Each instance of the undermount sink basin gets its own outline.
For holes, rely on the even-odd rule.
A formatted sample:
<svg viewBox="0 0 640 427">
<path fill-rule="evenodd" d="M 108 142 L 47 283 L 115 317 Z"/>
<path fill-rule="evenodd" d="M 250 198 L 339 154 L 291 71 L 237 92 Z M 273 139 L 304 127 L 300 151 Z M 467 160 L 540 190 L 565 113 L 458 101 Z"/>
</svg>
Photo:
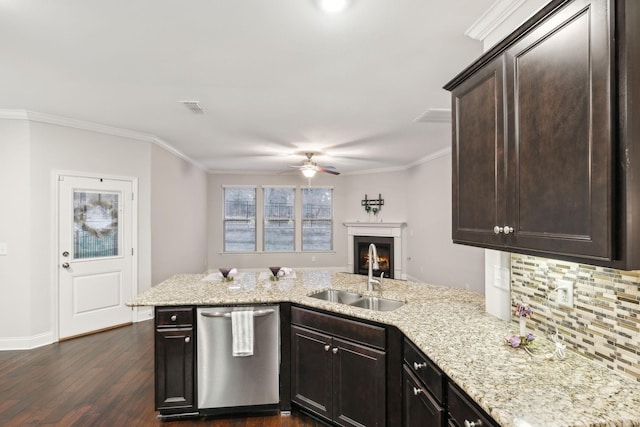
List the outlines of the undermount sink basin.
<svg viewBox="0 0 640 427">
<path fill-rule="evenodd" d="M 310 297 L 326 301 L 344 304 L 376 311 L 392 311 L 404 305 L 406 303 L 400 301 L 377 297 L 371 296 L 364 296 L 358 293 L 333 289 L 329 289 L 310 295 Z"/>
<path fill-rule="evenodd" d="M 404 305 L 404 302 L 389 299 L 370 296 L 365 296 L 360 299 L 349 305 L 364 308 L 377 311 L 391 311 L 396 309 Z"/>
<path fill-rule="evenodd" d="M 332 302 L 336 302 L 344 304 L 350 304 L 362 298 L 362 295 L 358 293 L 346 291 L 331 289 L 323 291 L 310 295 L 311 297 L 323 300 Z"/>
</svg>

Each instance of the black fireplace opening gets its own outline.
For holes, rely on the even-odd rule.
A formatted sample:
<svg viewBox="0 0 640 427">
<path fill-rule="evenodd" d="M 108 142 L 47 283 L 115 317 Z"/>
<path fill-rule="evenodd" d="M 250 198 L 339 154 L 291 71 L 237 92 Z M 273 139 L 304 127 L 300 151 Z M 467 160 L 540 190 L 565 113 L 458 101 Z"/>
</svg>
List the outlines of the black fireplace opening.
<svg viewBox="0 0 640 427">
<path fill-rule="evenodd" d="M 369 263 L 368 254 L 369 246 L 372 242 L 376 246 L 378 258 L 378 263 L 379 269 L 373 271 L 374 275 L 378 277 L 384 271 L 384 277 L 393 278 L 394 264 L 394 237 L 362 236 L 354 236 L 354 273 L 364 275 L 368 275 Z"/>
</svg>

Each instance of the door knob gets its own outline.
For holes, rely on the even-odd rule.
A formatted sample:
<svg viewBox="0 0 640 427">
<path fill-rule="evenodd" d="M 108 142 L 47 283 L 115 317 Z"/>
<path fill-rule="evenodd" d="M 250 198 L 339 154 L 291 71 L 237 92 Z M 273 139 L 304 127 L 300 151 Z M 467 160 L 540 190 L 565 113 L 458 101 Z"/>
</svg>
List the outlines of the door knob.
<svg viewBox="0 0 640 427">
<path fill-rule="evenodd" d="M 66 262 L 62 264 L 62 267 L 66 269 L 68 269 L 70 266 L 70 264 Z"/>
<path fill-rule="evenodd" d="M 513 232 L 514 230 L 513 228 L 508 226 L 504 226 L 504 234 L 507 235 Z"/>
<path fill-rule="evenodd" d="M 413 387 L 413 391 L 414 395 L 417 395 L 423 392 L 423 390 L 419 389 L 421 388 Z"/>
<path fill-rule="evenodd" d="M 327 351 L 331 350 L 330 349 L 330 345 L 328 344 L 324 346 L 324 350 Z"/>
<path fill-rule="evenodd" d="M 495 234 L 499 234 L 504 231 L 503 227 L 500 227 L 496 225 L 493 230 Z"/>
<path fill-rule="evenodd" d="M 191 342 L 189 341 L 191 340 L 189 336 L 186 336 L 184 341 L 187 343 Z"/>
<path fill-rule="evenodd" d="M 69 252 L 68 251 L 65 251 L 61 254 L 65 257 L 68 257 L 69 256 Z"/>
<path fill-rule="evenodd" d="M 338 348 L 336 347 L 337 348 L 333 348 L 332 352 L 335 354 L 339 353 L 338 352 Z"/>
</svg>

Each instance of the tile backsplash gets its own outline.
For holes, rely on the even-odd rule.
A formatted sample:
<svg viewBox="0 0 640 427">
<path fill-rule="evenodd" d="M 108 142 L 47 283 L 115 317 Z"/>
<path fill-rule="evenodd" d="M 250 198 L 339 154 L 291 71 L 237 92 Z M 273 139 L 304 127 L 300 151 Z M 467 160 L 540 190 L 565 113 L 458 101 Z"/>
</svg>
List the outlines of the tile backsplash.
<svg viewBox="0 0 640 427">
<path fill-rule="evenodd" d="M 540 336 L 554 332 L 553 318 L 557 324 L 559 332 L 564 335 L 565 343 L 574 350 L 589 358 L 600 362 L 609 368 L 636 379 L 640 383 L 640 271 L 624 271 L 516 254 L 512 254 L 511 259 L 511 303 L 513 307 L 519 302 L 530 304 L 534 312 L 533 317 L 527 320 L 527 328 Z M 556 292 L 552 292 L 547 303 L 547 297 L 550 291 L 565 281 L 573 282 L 573 308 L 560 307 L 555 301 Z M 512 321 L 517 322 L 513 314 Z"/>
</svg>

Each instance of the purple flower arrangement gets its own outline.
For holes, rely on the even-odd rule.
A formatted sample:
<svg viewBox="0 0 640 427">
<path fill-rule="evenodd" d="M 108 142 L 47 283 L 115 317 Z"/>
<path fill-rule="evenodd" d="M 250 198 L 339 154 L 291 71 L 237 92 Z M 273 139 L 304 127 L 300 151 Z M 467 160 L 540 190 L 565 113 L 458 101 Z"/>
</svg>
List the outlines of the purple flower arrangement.
<svg viewBox="0 0 640 427">
<path fill-rule="evenodd" d="M 526 346 L 528 345 L 535 340 L 535 336 L 531 333 L 527 333 L 527 335 L 522 337 L 517 335 L 513 335 L 510 337 L 505 337 L 506 342 L 514 348 L 518 348 L 522 346 Z"/>
<path fill-rule="evenodd" d="M 519 318 L 520 330 L 520 334 L 505 337 L 506 343 L 510 345 L 514 348 L 524 347 L 530 344 L 535 340 L 535 336 L 531 333 L 526 333 L 526 329 L 525 318 L 531 318 L 533 314 L 531 307 L 527 304 L 517 303 L 514 314 Z"/>
</svg>

